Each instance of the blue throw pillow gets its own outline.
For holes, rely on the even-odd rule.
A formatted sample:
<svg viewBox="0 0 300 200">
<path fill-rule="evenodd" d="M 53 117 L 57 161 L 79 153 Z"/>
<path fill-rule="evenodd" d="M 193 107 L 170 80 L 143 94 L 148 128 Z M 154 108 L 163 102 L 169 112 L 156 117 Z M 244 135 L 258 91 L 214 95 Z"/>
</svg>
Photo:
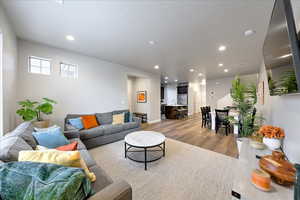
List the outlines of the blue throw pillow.
<svg viewBox="0 0 300 200">
<path fill-rule="evenodd" d="M 54 148 L 65 145 L 70 143 L 63 134 L 60 127 L 51 129 L 45 131 L 34 132 L 32 133 L 38 144 L 45 147 L 50 148 Z"/>
<path fill-rule="evenodd" d="M 133 122 L 133 113 L 130 112 L 129 115 L 130 113 L 129 118 L 129 122 Z"/>
<path fill-rule="evenodd" d="M 125 112 L 124 115 L 124 122 L 127 123 L 129 122 L 130 113 L 129 112 Z"/>
<path fill-rule="evenodd" d="M 76 118 L 68 119 L 69 123 L 74 127 L 78 129 L 83 129 L 84 128 L 82 122 L 81 117 Z"/>
</svg>

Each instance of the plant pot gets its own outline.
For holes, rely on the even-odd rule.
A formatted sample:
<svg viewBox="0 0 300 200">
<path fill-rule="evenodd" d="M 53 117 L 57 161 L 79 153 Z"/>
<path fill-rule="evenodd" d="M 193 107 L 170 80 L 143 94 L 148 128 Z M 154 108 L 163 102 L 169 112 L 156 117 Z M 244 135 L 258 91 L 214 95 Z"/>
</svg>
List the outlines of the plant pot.
<svg viewBox="0 0 300 200">
<path fill-rule="evenodd" d="M 242 146 L 243 140 L 240 138 L 239 138 L 236 140 L 239 154 L 240 154 Z"/>
<path fill-rule="evenodd" d="M 33 122 L 33 126 L 37 128 L 48 128 L 50 125 L 50 120 L 45 120 L 41 121 L 35 121 Z"/>
<path fill-rule="evenodd" d="M 281 139 L 272 138 L 268 138 L 264 137 L 263 140 L 263 142 L 269 149 L 274 150 L 279 149 L 281 145 Z"/>
</svg>

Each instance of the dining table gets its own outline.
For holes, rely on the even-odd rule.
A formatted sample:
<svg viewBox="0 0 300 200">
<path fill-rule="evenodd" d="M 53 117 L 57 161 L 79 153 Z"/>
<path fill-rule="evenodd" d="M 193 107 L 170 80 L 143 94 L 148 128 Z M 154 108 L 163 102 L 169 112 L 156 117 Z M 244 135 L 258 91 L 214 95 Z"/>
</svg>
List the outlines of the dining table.
<svg viewBox="0 0 300 200">
<path fill-rule="evenodd" d="M 210 112 L 211 120 L 211 129 L 214 130 L 215 130 L 216 119 L 216 115 L 215 110 L 213 110 Z M 234 110 L 230 110 L 228 115 L 233 117 L 237 122 L 238 120 L 239 114 L 238 112 Z M 239 129 L 238 128 L 238 124 L 234 124 L 233 127 L 233 132 L 234 134 L 238 134 Z"/>
</svg>

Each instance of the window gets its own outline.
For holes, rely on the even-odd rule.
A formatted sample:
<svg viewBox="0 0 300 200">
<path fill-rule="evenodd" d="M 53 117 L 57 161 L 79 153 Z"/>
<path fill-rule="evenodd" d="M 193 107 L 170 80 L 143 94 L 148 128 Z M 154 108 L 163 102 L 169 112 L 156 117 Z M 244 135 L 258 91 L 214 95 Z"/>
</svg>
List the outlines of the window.
<svg viewBox="0 0 300 200">
<path fill-rule="evenodd" d="M 70 64 L 62 63 L 60 64 L 60 68 L 61 76 L 63 77 L 67 77 L 75 79 L 79 78 L 78 77 L 78 67 L 76 65 Z"/>
<path fill-rule="evenodd" d="M 29 71 L 30 73 L 39 74 L 50 75 L 51 71 L 51 66 L 50 59 L 41 58 L 32 56 L 30 56 L 29 59 Z"/>
</svg>

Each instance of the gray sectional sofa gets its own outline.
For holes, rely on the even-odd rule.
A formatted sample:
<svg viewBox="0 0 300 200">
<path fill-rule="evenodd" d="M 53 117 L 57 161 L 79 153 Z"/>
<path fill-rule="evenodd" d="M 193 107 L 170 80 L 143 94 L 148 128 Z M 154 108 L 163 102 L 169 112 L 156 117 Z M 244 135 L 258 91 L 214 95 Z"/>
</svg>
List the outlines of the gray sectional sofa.
<svg viewBox="0 0 300 200">
<path fill-rule="evenodd" d="M 68 119 L 75 118 L 82 116 L 87 115 L 87 114 L 68 114 L 65 119 L 65 135 L 71 138 L 80 138 L 85 145 L 89 149 L 105 144 L 113 142 L 124 139 L 125 136 L 129 133 L 140 130 L 141 119 L 133 116 L 133 120 L 134 121 L 122 124 L 117 124 L 113 125 L 112 123 L 114 114 L 118 114 L 129 111 L 127 110 L 120 110 L 116 111 L 103 113 L 95 113 L 98 122 L 100 126 L 91 129 L 85 130 L 70 129 Z"/>
<path fill-rule="evenodd" d="M 85 161 L 90 171 L 94 172 L 96 176 L 96 181 L 91 185 L 96 193 L 91 197 L 87 200 L 132 200 L 132 190 L 130 185 L 126 181 L 122 180 L 117 181 L 113 181 L 105 172 L 95 161 L 91 156 L 88 151 L 86 147 L 79 138 L 68 137 L 68 134 L 66 136 L 71 142 L 75 140 L 78 141 L 78 149 L 80 152 L 81 156 Z M 35 140 L 32 135 L 33 129 L 31 123 L 25 122 L 17 127 L 15 130 L 9 133 L 4 136 L 0 137 L 0 167 L 3 162 L 17 161 L 18 157 L 18 153 L 22 150 L 31 150 L 35 149 L 37 144 Z M 1 179 L 0 184 L 1 186 Z"/>
</svg>

